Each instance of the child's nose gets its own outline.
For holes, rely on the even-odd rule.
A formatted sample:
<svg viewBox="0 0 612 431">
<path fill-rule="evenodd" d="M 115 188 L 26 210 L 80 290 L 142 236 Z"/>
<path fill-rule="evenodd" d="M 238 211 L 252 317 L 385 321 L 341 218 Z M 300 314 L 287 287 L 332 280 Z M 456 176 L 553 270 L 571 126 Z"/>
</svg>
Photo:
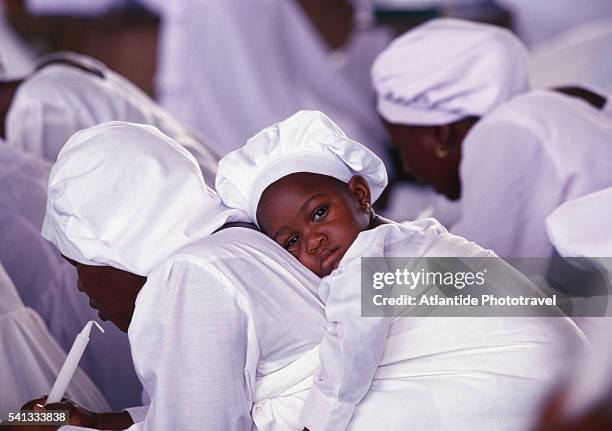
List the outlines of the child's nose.
<svg viewBox="0 0 612 431">
<path fill-rule="evenodd" d="M 315 253 L 324 242 L 326 237 L 322 234 L 317 232 L 317 233 L 310 234 L 308 237 L 307 244 L 308 252 L 311 253 Z"/>
</svg>

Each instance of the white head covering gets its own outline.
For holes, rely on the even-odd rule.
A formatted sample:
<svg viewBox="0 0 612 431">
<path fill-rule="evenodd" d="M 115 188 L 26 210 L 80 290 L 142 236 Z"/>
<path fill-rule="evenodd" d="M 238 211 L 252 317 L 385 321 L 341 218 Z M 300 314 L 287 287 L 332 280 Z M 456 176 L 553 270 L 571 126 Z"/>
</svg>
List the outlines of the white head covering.
<svg viewBox="0 0 612 431">
<path fill-rule="evenodd" d="M 377 199 L 387 185 L 387 175 L 383 162 L 373 153 L 362 145 L 348 138 L 340 128 L 322 112 L 305 110 L 298 112 L 289 118 L 263 130 L 248 140 L 245 146 L 224 156 L 219 163 L 218 172 L 216 179 L 216 189 L 226 205 L 246 211 L 255 223 L 258 203 L 263 192 L 272 183 L 292 173 L 305 172 L 327 175 L 346 182 L 356 175 L 362 176 L 370 186 L 373 202 Z"/>
<path fill-rule="evenodd" d="M 561 256 L 569 257 L 580 257 L 591 258 L 612 257 L 612 238 L 606 233 L 610 231 L 608 224 L 612 217 L 612 188 L 608 188 L 564 203 L 553 212 L 546 220 L 546 228 L 550 239 Z"/>
<path fill-rule="evenodd" d="M 121 122 L 108 122 L 78 132 L 71 137 L 61 151 L 50 174 L 46 212 L 42 229 L 43 236 L 56 245 L 63 255 L 83 264 L 114 267 L 140 275 L 148 275 L 156 264 L 184 245 L 208 235 L 226 222 L 236 220 L 241 214 L 224 206 L 218 197 L 204 182 L 194 157 L 185 149 L 154 127 Z"/>
<path fill-rule="evenodd" d="M 495 26 L 452 19 L 435 19 L 397 38 L 378 56 L 372 68 L 372 82 L 378 94 L 378 111 L 388 122 L 412 125 L 437 125 L 448 124 L 470 115 L 483 116 L 497 106 L 529 88 L 527 63 L 529 54 L 523 44 L 509 31 Z"/>
</svg>

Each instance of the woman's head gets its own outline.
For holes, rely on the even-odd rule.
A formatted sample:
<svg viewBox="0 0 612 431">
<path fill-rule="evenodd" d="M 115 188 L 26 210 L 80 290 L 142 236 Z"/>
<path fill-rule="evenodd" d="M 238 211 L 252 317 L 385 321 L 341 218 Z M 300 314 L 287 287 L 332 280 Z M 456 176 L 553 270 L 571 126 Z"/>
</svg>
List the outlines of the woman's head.
<svg viewBox="0 0 612 431">
<path fill-rule="evenodd" d="M 429 22 L 397 38 L 378 56 L 372 68 L 372 81 L 378 96 L 377 108 L 394 146 L 401 152 L 405 168 L 435 186 L 437 190 L 451 198 L 457 198 L 459 190 L 458 173 L 462 143 L 470 127 L 481 117 L 518 94 L 528 90 L 528 52 L 522 43 L 508 31 L 495 26 L 451 19 L 438 19 Z"/>
<path fill-rule="evenodd" d="M 61 151 L 50 175 L 47 204 L 42 233 L 78 269 L 80 286 L 102 313 L 125 330 L 126 307 L 114 308 L 118 304 L 128 305 L 133 310 L 135 295 L 155 266 L 184 245 L 208 235 L 236 215 L 236 211 L 225 208 L 214 192 L 206 187 L 195 159 L 189 152 L 153 127 L 119 122 L 108 122 L 79 132 L 72 136 Z"/>
<path fill-rule="evenodd" d="M 329 274 L 360 232 L 368 228 L 372 219 L 371 204 L 379 197 L 387 183 L 386 171 L 381 160 L 361 144 L 351 140 L 325 115 L 316 111 L 301 111 L 288 119 L 263 130 L 248 141 L 244 147 L 227 155 L 220 161 L 216 184 L 218 192 L 227 205 L 245 210 L 263 231 L 292 253 L 306 266 L 320 276 Z"/>
</svg>

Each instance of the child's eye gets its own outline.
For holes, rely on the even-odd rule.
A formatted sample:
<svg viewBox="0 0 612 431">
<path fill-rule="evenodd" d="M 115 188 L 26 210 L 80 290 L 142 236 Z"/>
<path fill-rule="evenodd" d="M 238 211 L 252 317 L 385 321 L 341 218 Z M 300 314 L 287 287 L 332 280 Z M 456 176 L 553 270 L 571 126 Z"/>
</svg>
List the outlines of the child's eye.
<svg viewBox="0 0 612 431">
<path fill-rule="evenodd" d="M 322 218 L 327 214 L 328 208 L 327 206 L 322 206 L 318 208 L 317 208 L 313 214 L 312 218 L 314 222 L 315 221 L 319 220 Z"/>
<path fill-rule="evenodd" d="M 292 235 L 285 241 L 284 246 L 287 249 L 291 247 L 296 244 L 299 239 L 299 235 Z"/>
</svg>

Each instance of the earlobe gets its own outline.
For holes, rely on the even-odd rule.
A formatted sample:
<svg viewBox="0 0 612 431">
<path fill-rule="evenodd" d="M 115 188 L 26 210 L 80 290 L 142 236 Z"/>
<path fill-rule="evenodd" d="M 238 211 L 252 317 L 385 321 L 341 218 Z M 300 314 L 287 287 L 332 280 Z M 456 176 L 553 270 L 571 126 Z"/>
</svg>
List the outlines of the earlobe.
<svg viewBox="0 0 612 431">
<path fill-rule="evenodd" d="M 371 200 L 371 195 L 370 191 L 369 186 L 363 177 L 359 176 L 353 176 L 350 181 L 348 185 L 350 191 L 356 199 L 362 209 L 367 206 L 370 206 Z"/>
<path fill-rule="evenodd" d="M 436 157 L 441 158 L 446 158 L 450 150 L 450 141 L 451 129 L 449 125 L 443 125 L 437 126 L 435 128 L 436 143 L 434 149 Z"/>
</svg>

